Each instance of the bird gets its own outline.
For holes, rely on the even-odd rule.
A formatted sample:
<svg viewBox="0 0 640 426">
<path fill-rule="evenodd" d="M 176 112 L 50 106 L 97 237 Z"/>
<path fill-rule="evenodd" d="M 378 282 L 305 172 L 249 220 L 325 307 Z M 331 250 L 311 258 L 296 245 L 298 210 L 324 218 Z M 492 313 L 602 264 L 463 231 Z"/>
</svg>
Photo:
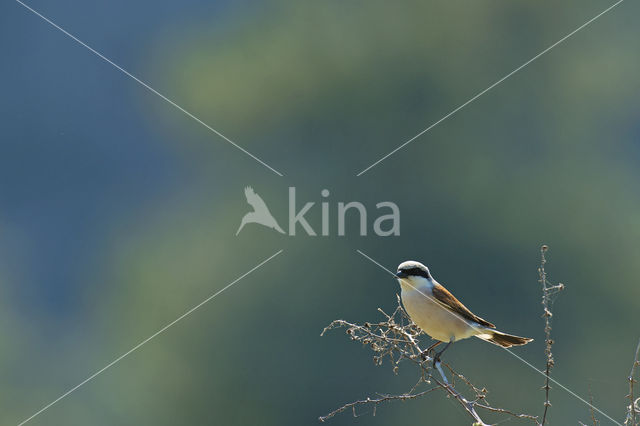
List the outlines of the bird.
<svg viewBox="0 0 640 426">
<path fill-rule="evenodd" d="M 398 266 L 395 276 L 400 283 L 402 302 L 411 320 L 425 333 L 437 341 L 421 354 L 423 358 L 439 344 L 446 342 L 446 346 L 433 357 L 434 366 L 439 361 L 442 354 L 453 342 L 474 336 L 483 340 L 505 348 L 527 344 L 534 339 L 504 333 L 495 329 L 495 325 L 474 314 L 465 306 L 442 285 L 435 280 L 426 266 L 416 261 L 405 261 Z"/>
<path fill-rule="evenodd" d="M 246 186 L 244 192 L 248 204 L 253 207 L 254 211 L 245 214 L 237 231 L 236 236 L 240 233 L 241 229 L 248 223 L 257 223 L 268 227 L 274 229 L 280 233 L 284 234 L 284 232 L 270 212 L 267 206 L 261 197 L 254 191 L 252 187 Z"/>
</svg>

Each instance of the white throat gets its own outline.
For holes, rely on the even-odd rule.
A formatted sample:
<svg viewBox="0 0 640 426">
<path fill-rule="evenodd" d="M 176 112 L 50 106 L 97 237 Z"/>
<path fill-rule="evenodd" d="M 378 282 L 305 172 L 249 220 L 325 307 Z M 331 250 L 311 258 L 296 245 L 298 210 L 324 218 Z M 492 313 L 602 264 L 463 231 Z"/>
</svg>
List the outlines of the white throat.
<svg viewBox="0 0 640 426">
<path fill-rule="evenodd" d="M 403 291 L 412 291 L 418 289 L 418 290 L 422 289 L 422 290 L 426 289 L 431 290 L 434 286 L 432 279 L 428 279 L 420 276 L 410 276 L 410 277 L 399 279 L 400 284 Z"/>
</svg>

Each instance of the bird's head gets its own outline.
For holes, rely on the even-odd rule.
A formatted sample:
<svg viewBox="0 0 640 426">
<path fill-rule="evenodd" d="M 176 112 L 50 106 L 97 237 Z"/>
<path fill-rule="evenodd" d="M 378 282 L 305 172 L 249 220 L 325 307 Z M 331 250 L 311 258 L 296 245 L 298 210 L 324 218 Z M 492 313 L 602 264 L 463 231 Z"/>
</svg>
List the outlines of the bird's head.
<svg viewBox="0 0 640 426">
<path fill-rule="evenodd" d="M 395 275 L 401 284 L 403 280 L 408 281 L 412 286 L 417 287 L 427 284 L 433 279 L 428 268 L 420 262 L 414 261 L 405 261 L 398 266 L 397 272 Z"/>
</svg>

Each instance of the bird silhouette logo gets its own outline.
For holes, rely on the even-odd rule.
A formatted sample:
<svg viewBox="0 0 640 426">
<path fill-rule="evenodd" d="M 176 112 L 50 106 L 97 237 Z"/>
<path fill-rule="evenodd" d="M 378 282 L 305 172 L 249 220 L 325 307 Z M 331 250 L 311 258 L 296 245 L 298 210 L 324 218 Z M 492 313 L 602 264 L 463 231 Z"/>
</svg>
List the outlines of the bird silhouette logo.
<svg viewBox="0 0 640 426">
<path fill-rule="evenodd" d="M 261 197 L 254 191 L 252 187 L 247 186 L 244 191 L 247 202 L 253 209 L 253 211 L 246 214 L 243 217 L 239 228 L 236 233 L 237 236 L 247 223 L 257 223 L 276 230 L 280 233 L 284 234 L 284 232 L 270 212 L 267 206 Z"/>
</svg>

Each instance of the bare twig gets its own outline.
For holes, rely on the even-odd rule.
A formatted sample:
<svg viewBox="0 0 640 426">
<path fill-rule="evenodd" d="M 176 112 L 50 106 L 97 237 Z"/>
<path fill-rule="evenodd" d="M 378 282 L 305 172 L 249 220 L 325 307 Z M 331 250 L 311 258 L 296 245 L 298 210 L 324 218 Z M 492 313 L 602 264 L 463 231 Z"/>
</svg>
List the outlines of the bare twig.
<svg viewBox="0 0 640 426">
<path fill-rule="evenodd" d="M 546 423 L 548 410 L 551 405 L 549 396 L 550 390 L 550 372 L 554 365 L 554 360 L 552 352 L 552 346 L 554 342 L 551 338 L 551 320 L 552 316 L 551 305 L 551 296 L 556 293 L 564 289 L 564 285 L 560 283 L 556 285 L 549 286 L 545 269 L 546 259 L 545 254 L 548 249 L 547 245 L 541 246 L 541 264 L 538 270 L 539 274 L 539 281 L 542 286 L 542 293 L 543 317 L 545 321 L 545 353 L 546 357 L 545 378 L 545 382 L 543 388 L 545 392 L 544 411 L 541 425 L 544 426 Z"/>
<path fill-rule="evenodd" d="M 445 365 L 452 375 L 452 382 L 457 378 L 467 385 L 474 394 L 476 398 L 474 402 L 475 407 L 496 413 L 507 414 L 515 418 L 527 419 L 532 420 L 534 424 L 539 425 L 538 421 L 538 417 L 526 414 L 518 414 L 506 409 L 493 407 L 486 401 L 486 397 L 489 391 L 485 388 L 478 388 L 464 376 L 453 369 L 449 364 L 445 364 Z M 455 385 L 455 382 L 452 384 Z"/>
<path fill-rule="evenodd" d="M 443 382 L 438 381 L 437 379 L 432 377 L 433 380 L 450 395 L 454 397 L 471 417 L 474 419 L 473 426 L 488 426 L 481 418 L 478 414 L 475 409 L 477 400 L 469 401 L 463 396 L 451 385 L 447 383 L 446 378 L 442 372 L 441 368 L 438 368 L 439 372 L 442 374 Z M 439 360 L 436 364 L 437 368 L 440 364 Z"/>
<path fill-rule="evenodd" d="M 431 367 L 433 359 L 421 349 L 419 343 L 420 329 L 414 324 L 401 306 L 400 298 L 398 296 L 398 305 L 392 314 L 388 314 L 379 308 L 379 312 L 384 316 L 384 320 L 376 323 L 365 323 L 361 325 L 342 320 L 333 321 L 322 333 L 335 328 L 345 328 L 351 339 L 369 347 L 374 353 L 373 360 L 376 365 L 382 365 L 385 359 L 391 363 L 394 373 L 397 373 L 402 361 L 408 361 L 418 368 L 419 379 L 409 392 L 397 395 L 380 395 L 348 403 L 318 419 L 323 422 L 349 409 L 357 416 L 356 408 L 371 405 L 375 416 L 377 406 L 382 403 L 397 400 L 410 400 L 419 398 L 441 388 L 458 403 L 473 420 L 475 425 L 486 426 L 476 409 L 481 409 L 496 413 L 508 415 L 514 418 L 531 419 L 537 423 L 537 417 L 524 414 L 517 414 L 509 410 L 491 406 L 486 400 L 487 390 L 473 385 L 467 378 L 453 370 L 448 364 L 435 363 L 435 369 Z M 455 378 L 462 381 L 474 396 L 470 400 L 455 388 Z M 452 378 L 450 383 L 442 368 L 442 364 L 451 372 Z M 435 386 L 419 391 L 420 387 L 435 382 Z M 435 371 L 439 371 L 436 376 L 431 374 Z"/>
<path fill-rule="evenodd" d="M 511 417 L 531 420 L 535 425 L 539 425 L 538 416 L 536 416 L 525 414 L 518 414 L 506 409 L 493 407 L 479 403 L 476 403 L 476 407 L 484 409 L 493 412 L 510 415 Z"/>
<path fill-rule="evenodd" d="M 625 426 L 636 426 L 640 424 L 638 418 L 640 415 L 640 397 L 636 399 L 634 395 L 634 383 L 636 383 L 635 377 L 636 369 L 640 364 L 639 358 L 640 350 L 640 342 L 639 340 L 635 353 L 634 359 L 630 373 L 628 377 L 629 387 L 629 394 L 626 396 L 629 400 L 629 404 L 627 408 L 627 416 L 624 423 Z"/>
<path fill-rule="evenodd" d="M 589 386 L 589 399 L 591 419 L 593 423 L 593 426 L 598 426 L 599 422 L 596 418 L 595 416 L 595 412 L 593 404 L 593 395 L 591 390 L 591 386 Z"/>
<path fill-rule="evenodd" d="M 365 399 L 356 401 L 346 404 L 324 416 L 319 417 L 319 421 L 323 422 L 346 410 L 351 409 L 354 417 L 359 417 L 356 411 L 356 407 L 362 405 L 374 405 L 373 414 L 375 417 L 376 411 L 376 407 L 381 403 L 396 400 L 402 400 L 402 401 L 419 398 L 435 390 L 439 389 L 439 385 L 415 394 L 410 393 L 398 395 L 384 395 L 374 399 L 368 397 Z"/>
</svg>

